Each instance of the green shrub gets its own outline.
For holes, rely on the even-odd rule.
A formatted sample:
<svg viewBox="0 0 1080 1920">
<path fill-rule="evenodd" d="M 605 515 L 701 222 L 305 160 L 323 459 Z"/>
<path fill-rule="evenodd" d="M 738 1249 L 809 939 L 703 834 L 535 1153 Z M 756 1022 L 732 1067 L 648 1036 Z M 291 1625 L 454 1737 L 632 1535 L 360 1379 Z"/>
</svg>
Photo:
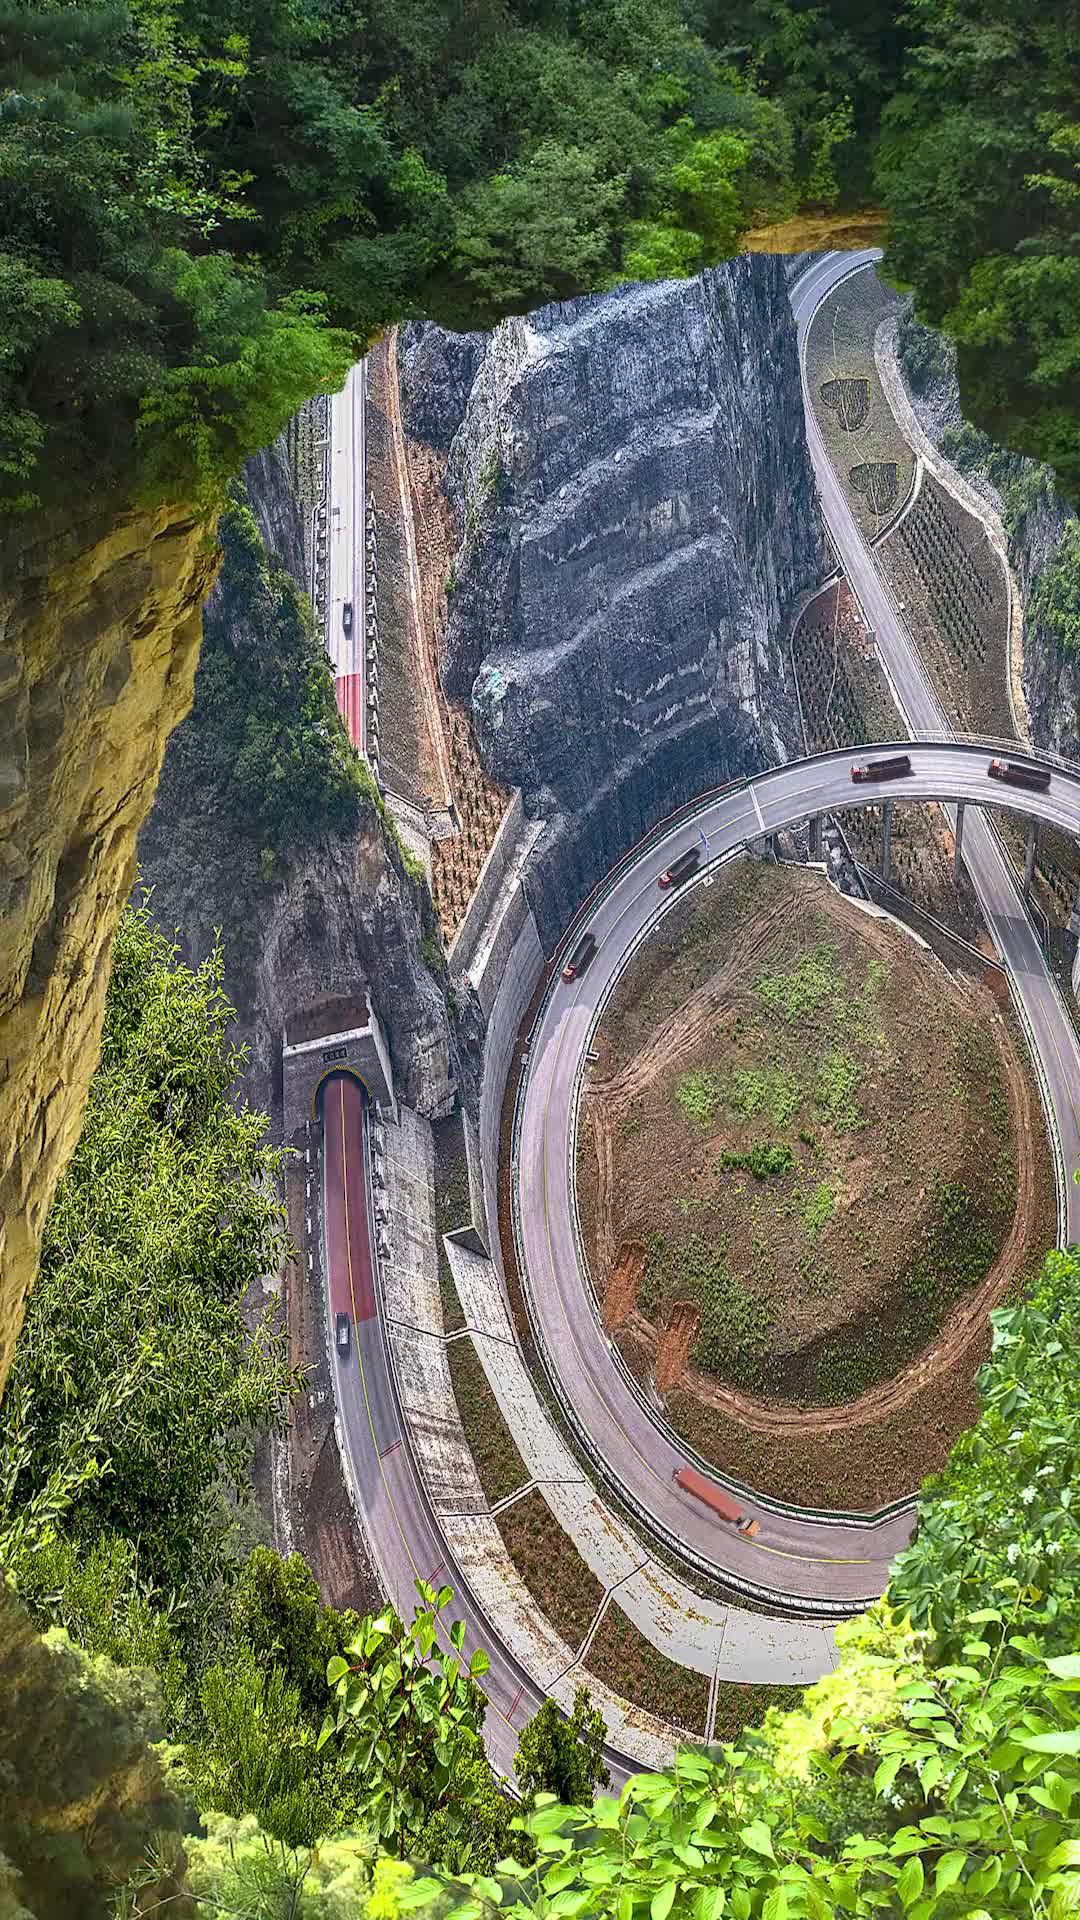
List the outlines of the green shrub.
<svg viewBox="0 0 1080 1920">
<path fill-rule="evenodd" d="M 1031 618 L 1047 627 L 1054 635 L 1063 652 L 1071 655 L 1080 652 L 1080 520 L 1072 518 L 1066 522 L 1061 539 L 1052 557 L 1036 578 L 1029 609 Z"/>
<path fill-rule="evenodd" d="M 720 1156 L 719 1165 L 727 1170 L 747 1169 L 760 1181 L 786 1174 L 795 1163 L 791 1148 L 785 1143 L 772 1144 L 758 1141 L 747 1152 L 725 1151 Z"/>
<path fill-rule="evenodd" d="M 675 1097 L 686 1117 L 696 1126 L 704 1130 L 710 1127 L 720 1100 L 720 1083 L 717 1075 L 701 1070 L 694 1070 L 682 1076 L 676 1086 Z"/>
</svg>

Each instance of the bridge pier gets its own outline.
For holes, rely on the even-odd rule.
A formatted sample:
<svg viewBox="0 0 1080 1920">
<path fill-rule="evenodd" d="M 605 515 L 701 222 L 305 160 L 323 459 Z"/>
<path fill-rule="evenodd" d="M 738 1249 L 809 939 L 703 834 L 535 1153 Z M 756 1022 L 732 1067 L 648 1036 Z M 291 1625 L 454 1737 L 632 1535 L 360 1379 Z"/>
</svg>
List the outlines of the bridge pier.
<svg viewBox="0 0 1080 1920">
<path fill-rule="evenodd" d="M 962 844 L 965 807 L 964 802 L 958 802 L 956 809 L 956 822 L 954 836 L 954 876 L 955 884 L 959 887 L 961 879 L 963 865 L 962 858 Z"/>
<path fill-rule="evenodd" d="M 814 814 L 809 817 L 808 825 L 809 833 L 809 860 L 816 863 L 822 861 L 822 814 Z"/>
<path fill-rule="evenodd" d="M 1028 826 L 1027 841 L 1026 845 L 1023 889 L 1025 898 L 1029 895 L 1033 881 L 1038 845 L 1038 823 L 1033 819 Z"/>
<path fill-rule="evenodd" d="M 891 854 L 893 809 L 895 802 L 891 799 L 886 799 L 883 803 L 883 823 L 881 865 L 881 879 L 888 883 L 891 876 Z"/>
</svg>

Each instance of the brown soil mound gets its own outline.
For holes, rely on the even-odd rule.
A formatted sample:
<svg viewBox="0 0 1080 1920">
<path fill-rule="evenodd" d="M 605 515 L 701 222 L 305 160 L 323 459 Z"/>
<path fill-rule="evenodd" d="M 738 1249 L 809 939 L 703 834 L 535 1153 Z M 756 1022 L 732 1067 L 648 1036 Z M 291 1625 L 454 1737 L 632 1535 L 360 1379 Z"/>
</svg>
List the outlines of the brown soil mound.
<svg viewBox="0 0 1080 1920">
<path fill-rule="evenodd" d="M 876 1427 L 915 1403 L 934 1379 L 981 1357 L 989 1309 L 1030 1261 L 1044 1226 L 1035 1189 L 1041 1118 L 1024 1065 L 988 984 L 954 975 L 889 922 L 868 916 L 814 873 L 743 862 L 670 915 L 625 976 L 602 1025 L 583 1107 L 578 1175 L 581 1215 L 598 1277 L 607 1274 L 604 1321 L 633 1346 L 636 1372 L 647 1355 L 655 1388 L 765 1437 Z"/>
</svg>

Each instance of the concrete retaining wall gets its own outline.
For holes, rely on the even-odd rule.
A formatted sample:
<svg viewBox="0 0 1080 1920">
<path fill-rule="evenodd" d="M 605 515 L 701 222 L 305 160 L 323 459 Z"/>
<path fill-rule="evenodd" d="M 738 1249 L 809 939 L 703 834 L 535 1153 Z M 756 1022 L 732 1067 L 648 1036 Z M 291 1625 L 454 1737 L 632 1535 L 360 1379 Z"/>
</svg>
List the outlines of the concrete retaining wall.
<svg viewBox="0 0 1080 1920">
<path fill-rule="evenodd" d="M 504 958 L 493 953 L 488 980 L 497 985 L 489 1012 L 482 1064 L 479 1127 L 488 1244 L 501 1274 L 502 1266 L 498 1221 L 499 1157 L 502 1106 L 513 1051 L 521 1021 L 543 971 L 545 958 L 534 916 L 519 884 L 512 914 L 521 923 Z"/>
<path fill-rule="evenodd" d="M 635 1533 L 616 1516 L 585 1476 L 544 1407 L 517 1342 L 494 1263 L 458 1247 L 448 1246 L 455 1284 L 481 1363 L 531 1479 L 586 1564 L 650 1644 L 678 1664 L 721 1681 L 805 1684 L 832 1670 L 835 1651 L 832 1630 L 816 1622 L 775 1619 L 704 1598 L 649 1553 Z"/>
<path fill-rule="evenodd" d="M 448 950 L 448 962 L 455 973 L 464 972 L 484 938 L 496 899 L 508 871 L 524 821 L 521 792 L 515 789 L 478 877 L 475 889 L 464 919 Z"/>
</svg>

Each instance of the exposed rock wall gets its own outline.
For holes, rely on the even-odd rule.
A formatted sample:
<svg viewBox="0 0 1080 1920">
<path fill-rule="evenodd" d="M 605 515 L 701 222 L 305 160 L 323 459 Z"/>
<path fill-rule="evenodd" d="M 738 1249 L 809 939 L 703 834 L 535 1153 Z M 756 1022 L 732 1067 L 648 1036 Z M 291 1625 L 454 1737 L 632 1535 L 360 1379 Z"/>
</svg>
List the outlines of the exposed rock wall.
<svg viewBox="0 0 1080 1920">
<path fill-rule="evenodd" d="M 423 956 L 438 953 L 423 887 L 406 869 L 403 856 L 373 800 L 349 809 L 348 825 L 318 831 L 301 847 L 268 847 L 276 869 L 273 882 L 260 881 L 261 833 L 237 813 L 237 787 L 221 784 L 223 768 L 211 734 L 223 725 L 221 692 L 213 701 L 200 697 L 170 745 L 159 794 L 139 847 L 144 881 L 154 887 L 153 911 L 164 926 L 176 929 L 187 959 L 197 965 L 223 928 L 227 987 L 238 1010 L 238 1036 L 251 1050 L 243 1098 L 271 1114 L 276 1132 L 281 1128 L 281 1035 L 286 1018 L 320 998 L 349 994 L 365 981 L 387 1036 L 399 1097 L 428 1115 L 443 1109 L 455 1086 L 446 998 Z M 255 663 L 278 686 L 276 654 L 287 658 L 279 689 L 288 695 L 294 653 L 312 645 L 309 627 L 297 625 L 295 592 L 276 572 L 277 561 L 303 586 L 303 541 L 289 465 L 276 447 L 247 465 L 247 499 L 265 545 L 268 567 L 243 571 L 226 536 L 226 564 L 206 606 L 203 673 L 214 673 L 223 662 Z M 265 753 L 288 755 L 288 731 L 297 718 L 282 709 L 272 716 L 282 731 L 265 739 Z M 302 764 L 313 779 L 320 770 L 308 757 Z"/>
<path fill-rule="evenodd" d="M 240 1029 L 252 1052 L 245 1080 L 245 1098 L 270 1111 L 280 1126 L 281 1035 L 287 1015 L 326 996 L 347 995 L 365 980 L 387 1037 L 398 1098 L 424 1115 L 435 1116 L 445 1109 L 457 1085 L 446 999 L 422 957 L 423 930 L 417 883 L 405 874 L 377 816 L 356 832 L 339 840 L 330 838 L 290 862 L 288 876 L 266 905 L 254 969 L 245 982 L 247 1008 Z"/>
<path fill-rule="evenodd" d="M 451 695 L 470 699 L 482 752 L 497 780 L 522 787 L 528 811 L 547 817 L 551 828 L 531 867 L 531 890 L 543 939 L 549 947 L 574 906 L 626 846 L 673 807 L 732 776 L 797 752 L 801 738 L 788 652 L 788 610 L 826 565 L 803 419 L 795 336 L 780 259 L 739 258 L 692 281 L 628 288 L 506 322 L 489 336 L 466 398 L 464 373 L 472 356 L 426 337 L 402 362 L 406 414 L 450 451 L 445 482 L 461 535 L 446 638 L 445 679 Z M 433 367 L 449 369 L 436 385 L 442 411 L 433 419 L 433 392 L 416 393 Z"/>
<path fill-rule="evenodd" d="M 78 1138 L 86 1092 L 97 1060 L 112 934 L 134 880 L 136 835 L 151 801 L 168 735 L 190 706 L 204 596 L 218 564 L 211 534 L 189 509 L 117 515 L 103 509 L 61 532 L 37 521 L 6 529 L 0 564 L 0 1079 L 0 1392 L 6 1377 L 55 1184 Z"/>
<path fill-rule="evenodd" d="M 947 337 L 916 323 L 908 312 L 898 328 L 898 361 L 916 414 L 931 443 L 958 465 L 966 480 L 998 511 L 1004 524 L 1010 560 L 1024 606 L 1023 684 L 1034 744 L 1080 757 L 1080 664 L 1064 655 L 1055 635 L 1031 614 L 1031 593 L 1043 569 L 1053 557 L 1072 509 L 1055 488 L 1050 471 L 1019 455 L 995 447 L 963 420 L 957 379 L 955 346 Z"/>
</svg>

